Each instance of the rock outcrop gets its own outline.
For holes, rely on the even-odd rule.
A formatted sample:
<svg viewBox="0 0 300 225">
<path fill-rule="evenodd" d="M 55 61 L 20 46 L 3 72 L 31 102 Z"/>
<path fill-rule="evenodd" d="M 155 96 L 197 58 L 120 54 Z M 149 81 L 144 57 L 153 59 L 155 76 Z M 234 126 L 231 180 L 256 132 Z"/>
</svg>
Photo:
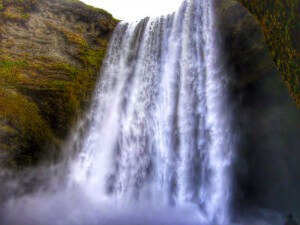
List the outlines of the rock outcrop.
<svg viewBox="0 0 300 225">
<path fill-rule="evenodd" d="M 0 158 L 1 164 L 13 167 L 18 167 L 34 165 L 44 157 L 56 156 L 58 152 L 52 147 L 57 145 L 67 134 L 72 125 L 88 105 L 96 82 L 101 63 L 105 55 L 109 39 L 118 21 L 114 19 L 111 15 L 103 10 L 94 8 L 75 0 L 0 0 Z"/>
<path fill-rule="evenodd" d="M 254 15 L 261 27 L 267 44 L 271 52 L 272 58 L 275 63 L 288 87 L 290 93 L 296 101 L 299 109 L 300 109 L 300 36 L 300 0 L 237 0 Z"/>
<path fill-rule="evenodd" d="M 294 100 L 291 96 L 278 68 L 272 59 L 273 54 L 266 43 L 263 29 L 253 15 L 236 0 L 216 0 L 216 15 L 218 38 L 222 53 L 221 62 L 230 72 L 226 74 L 230 98 L 234 106 L 233 130 L 235 131 L 237 156 L 235 163 L 234 185 L 235 193 L 234 205 L 239 217 L 243 215 L 243 209 L 249 209 L 249 207 L 269 209 L 286 213 L 291 212 L 300 215 L 300 171 L 299 167 L 300 149 L 300 113 Z"/>
</svg>

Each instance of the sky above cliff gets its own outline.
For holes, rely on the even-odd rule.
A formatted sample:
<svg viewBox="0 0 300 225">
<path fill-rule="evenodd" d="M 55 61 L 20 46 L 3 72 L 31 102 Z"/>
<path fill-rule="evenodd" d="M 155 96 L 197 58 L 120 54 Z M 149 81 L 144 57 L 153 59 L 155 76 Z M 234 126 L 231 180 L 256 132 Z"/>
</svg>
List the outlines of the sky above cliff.
<svg viewBox="0 0 300 225">
<path fill-rule="evenodd" d="M 84 2 L 95 7 L 101 8 L 106 10 L 112 14 L 116 18 L 121 20 L 132 21 L 138 20 L 148 16 L 155 17 L 171 13 L 178 9 L 183 0 L 81 0 Z"/>
</svg>

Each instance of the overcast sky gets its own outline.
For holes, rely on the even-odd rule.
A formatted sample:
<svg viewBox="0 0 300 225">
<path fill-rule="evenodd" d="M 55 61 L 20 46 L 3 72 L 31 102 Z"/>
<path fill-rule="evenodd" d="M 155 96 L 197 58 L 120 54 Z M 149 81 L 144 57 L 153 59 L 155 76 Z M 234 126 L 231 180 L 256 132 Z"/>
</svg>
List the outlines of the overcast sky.
<svg viewBox="0 0 300 225">
<path fill-rule="evenodd" d="M 183 0 L 81 0 L 87 4 L 92 5 L 96 7 L 104 9 L 111 13 L 116 18 L 121 20 L 132 21 L 141 19 L 148 16 L 158 16 L 167 14 L 176 11 L 179 7 Z"/>
</svg>

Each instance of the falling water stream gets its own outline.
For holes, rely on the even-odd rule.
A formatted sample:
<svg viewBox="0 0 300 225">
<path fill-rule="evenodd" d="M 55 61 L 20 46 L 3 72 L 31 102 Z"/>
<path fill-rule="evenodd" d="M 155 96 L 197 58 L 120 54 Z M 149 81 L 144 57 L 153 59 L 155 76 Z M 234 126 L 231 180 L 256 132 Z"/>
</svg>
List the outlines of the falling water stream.
<svg viewBox="0 0 300 225">
<path fill-rule="evenodd" d="M 135 225 L 134 219 L 129 217 L 136 212 L 140 217 L 135 224 L 179 224 L 227 225 L 230 220 L 231 188 L 231 170 L 234 152 L 234 147 L 230 123 L 230 110 L 227 101 L 223 67 L 218 64 L 218 49 L 215 39 L 213 7 L 211 1 L 201 0 L 184 1 L 177 13 L 159 18 L 148 18 L 136 23 L 121 22 L 114 32 L 94 97 L 93 105 L 87 116 L 90 125 L 83 135 L 75 134 L 68 148 L 76 148 L 78 155 L 71 165 L 67 187 L 55 194 L 37 196 L 35 200 L 24 200 L 24 205 L 32 211 L 45 215 L 54 214 L 42 224 L 97 224 L 101 225 L 114 224 Z M 108 210 L 114 219 L 100 220 Z M 42 221 L 33 216 L 30 224 L 38 224 Z M 41 207 L 41 202 L 48 206 Z"/>
<path fill-rule="evenodd" d="M 228 119 L 224 113 L 226 100 L 224 82 L 222 78 L 223 71 L 219 71 L 216 58 L 217 52 L 214 41 L 212 1 L 193 0 L 184 2 L 178 12 L 168 16 L 153 19 L 148 18 L 136 23 L 121 23 L 114 32 L 107 58 L 104 65 L 100 82 L 95 95 L 94 106 L 90 116 L 92 124 L 85 137 L 80 141 L 81 151 L 78 159 L 73 166 L 72 181 L 82 185 L 93 196 L 97 195 L 125 205 L 154 204 L 159 207 L 178 207 L 186 205 L 195 205 L 206 222 L 216 222 L 223 225 L 229 222 L 230 190 L 230 172 L 233 150 Z"/>
</svg>

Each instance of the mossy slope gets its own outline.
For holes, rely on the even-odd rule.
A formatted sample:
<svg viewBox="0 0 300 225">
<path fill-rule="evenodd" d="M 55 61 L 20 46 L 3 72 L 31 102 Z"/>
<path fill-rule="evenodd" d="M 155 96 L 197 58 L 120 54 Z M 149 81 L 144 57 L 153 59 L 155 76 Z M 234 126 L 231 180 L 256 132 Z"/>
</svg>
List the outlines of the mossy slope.
<svg viewBox="0 0 300 225">
<path fill-rule="evenodd" d="M 101 63 L 105 55 L 109 38 L 117 22 L 110 14 L 102 10 L 93 8 L 78 1 L 60 0 L 0 0 L 0 160 L 2 164 L 15 167 L 34 165 L 44 157 L 57 154 L 54 149 L 50 154 L 49 150 L 67 135 L 67 131 L 89 103 Z"/>
</svg>

